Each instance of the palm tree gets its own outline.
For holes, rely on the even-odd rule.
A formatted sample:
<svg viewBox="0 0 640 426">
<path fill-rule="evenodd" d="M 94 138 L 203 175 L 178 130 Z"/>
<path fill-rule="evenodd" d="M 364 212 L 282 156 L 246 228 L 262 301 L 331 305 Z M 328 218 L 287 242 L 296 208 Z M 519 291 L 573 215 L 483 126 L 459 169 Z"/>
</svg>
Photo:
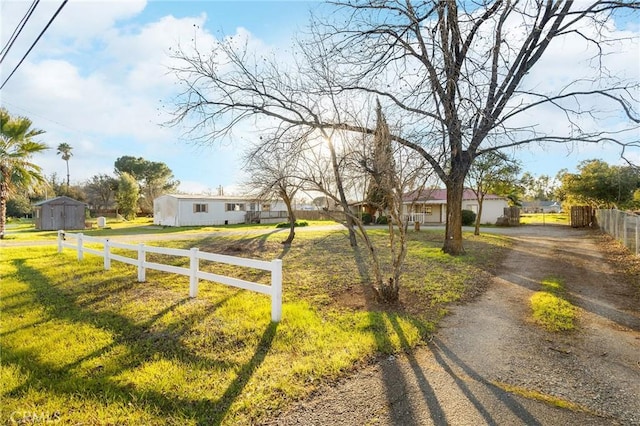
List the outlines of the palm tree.
<svg viewBox="0 0 640 426">
<path fill-rule="evenodd" d="M 68 189 L 70 184 L 69 163 L 69 159 L 70 159 L 72 155 L 71 150 L 72 152 L 72 148 L 69 144 L 65 143 L 62 143 L 58 145 L 57 149 L 57 153 L 59 156 L 60 154 L 62 159 L 66 162 L 67 174 L 67 187 Z"/>
<path fill-rule="evenodd" d="M 0 238 L 4 238 L 6 221 L 6 203 L 9 196 L 18 190 L 27 190 L 36 184 L 41 183 L 45 181 L 40 167 L 30 161 L 33 155 L 49 148 L 43 143 L 34 141 L 33 138 L 44 133 L 44 131 L 31 128 L 32 122 L 28 118 L 22 117 L 12 118 L 6 109 L 0 107 Z"/>
</svg>

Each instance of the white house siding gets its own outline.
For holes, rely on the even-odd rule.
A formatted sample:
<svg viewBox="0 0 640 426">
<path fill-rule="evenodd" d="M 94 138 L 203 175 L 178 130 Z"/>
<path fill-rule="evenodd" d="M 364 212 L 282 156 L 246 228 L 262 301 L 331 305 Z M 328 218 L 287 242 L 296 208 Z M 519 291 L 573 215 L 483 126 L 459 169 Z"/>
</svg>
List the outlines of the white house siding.
<svg viewBox="0 0 640 426">
<path fill-rule="evenodd" d="M 154 199 L 154 224 L 165 226 L 201 226 L 245 223 L 245 216 L 254 201 L 233 197 L 199 197 L 175 195 L 165 195 Z M 243 204 L 244 209 L 235 211 L 227 211 L 226 204 Z M 260 208 L 257 203 L 253 205 L 256 210 Z"/>
<path fill-rule="evenodd" d="M 178 200 L 177 198 L 165 195 L 157 198 L 153 201 L 154 207 L 154 224 L 164 226 L 179 226 L 178 205 Z"/>
<path fill-rule="evenodd" d="M 416 221 L 425 224 L 442 224 L 446 223 L 446 204 L 436 204 L 431 201 L 426 203 L 415 203 L 409 213 L 409 205 L 405 204 L 404 209 L 404 214 L 410 223 Z M 505 207 L 509 207 L 507 203 L 504 199 L 498 198 L 486 198 L 483 202 L 483 210 L 481 220 L 481 224 L 494 224 L 498 218 L 503 215 Z M 465 199 L 462 203 L 462 209 L 478 212 L 478 201 L 474 199 Z M 428 213 L 430 207 L 431 213 Z"/>
<path fill-rule="evenodd" d="M 480 220 L 481 224 L 495 224 L 499 217 L 503 216 L 504 212 L 504 208 L 508 207 L 508 203 L 503 199 L 485 199 L 483 202 L 482 216 Z"/>
</svg>

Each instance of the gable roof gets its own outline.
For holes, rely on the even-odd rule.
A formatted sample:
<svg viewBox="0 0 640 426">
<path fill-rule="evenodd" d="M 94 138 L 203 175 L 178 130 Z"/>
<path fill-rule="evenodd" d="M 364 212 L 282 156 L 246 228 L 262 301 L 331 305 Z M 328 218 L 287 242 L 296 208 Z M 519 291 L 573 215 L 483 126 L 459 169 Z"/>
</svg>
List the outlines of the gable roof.
<svg viewBox="0 0 640 426">
<path fill-rule="evenodd" d="M 403 203 L 412 203 L 414 202 L 436 204 L 445 204 L 447 200 L 447 189 L 424 188 L 426 189 L 416 190 L 403 194 Z M 468 188 L 464 188 L 462 200 L 476 200 L 477 198 L 475 192 Z M 484 200 L 500 200 L 505 198 L 492 194 L 485 194 Z"/>
<path fill-rule="evenodd" d="M 258 201 L 255 197 L 251 197 L 233 196 L 234 195 L 226 196 L 199 195 L 187 194 L 165 194 L 156 198 L 157 199 L 166 197 L 170 198 L 174 198 L 180 200 L 203 201 L 236 201 L 253 202 Z"/>
<path fill-rule="evenodd" d="M 76 200 L 66 196 L 59 196 L 57 197 L 41 201 L 33 204 L 33 206 L 40 206 L 48 204 L 57 205 L 69 204 L 76 205 L 88 205 L 81 201 Z"/>
</svg>

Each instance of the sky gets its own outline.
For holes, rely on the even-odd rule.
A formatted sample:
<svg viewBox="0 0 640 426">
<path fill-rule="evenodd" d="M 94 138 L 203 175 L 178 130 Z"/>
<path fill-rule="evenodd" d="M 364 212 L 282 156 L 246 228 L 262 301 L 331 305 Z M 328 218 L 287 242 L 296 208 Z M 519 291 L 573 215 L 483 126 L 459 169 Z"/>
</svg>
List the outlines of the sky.
<svg viewBox="0 0 640 426">
<path fill-rule="evenodd" d="M 33 50 L 0 92 L 0 104 L 12 114 L 30 117 L 36 128 L 47 131 L 40 139 L 53 148 L 34 159 L 48 176 L 56 172 L 59 180 L 66 179 L 66 165 L 54 148 L 64 141 L 74 148 L 69 164 L 72 183 L 80 183 L 99 173 L 113 174 L 114 160 L 125 155 L 166 163 L 180 182 L 180 191 L 191 193 L 214 192 L 220 186 L 225 187 L 225 194 L 238 192 L 243 178 L 240 157 L 243 142 L 257 136 L 245 131 L 243 138 L 207 146 L 196 146 L 189 143 L 182 129 L 164 125 L 169 118 L 163 106 L 170 105 L 178 91 L 174 78 L 168 71 L 171 49 L 179 45 L 189 45 L 194 39 L 205 42 L 227 35 L 244 34 L 268 48 L 286 49 L 296 32 L 305 26 L 311 9 L 318 7 L 319 2 L 291 1 L 157 1 L 124 0 L 94 1 L 71 0 L 64 7 Z M 519 150 L 516 154 L 524 169 L 537 176 L 544 174 L 554 176 L 563 167 L 573 172 L 581 160 L 600 158 L 612 164 L 619 164 L 619 150 L 611 145 L 593 145 L 570 148 L 556 145 L 545 148 L 534 146 Z M 0 77 L 3 82 L 64 0 L 42 0 L 0 66 Z M 5 44 L 14 29 L 31 5 L 31 0 L 4 0 L 0 3 L 1 45 Z M 637 39 L 628 45 L 626 72 L 640 80 L 640 49 Z M 637 24 L 624 22 L 625 29 L 638 35 L 640 29 Z M 630 151 L 627 156 L 640 165 L 640 152 Z"/>
</svg>

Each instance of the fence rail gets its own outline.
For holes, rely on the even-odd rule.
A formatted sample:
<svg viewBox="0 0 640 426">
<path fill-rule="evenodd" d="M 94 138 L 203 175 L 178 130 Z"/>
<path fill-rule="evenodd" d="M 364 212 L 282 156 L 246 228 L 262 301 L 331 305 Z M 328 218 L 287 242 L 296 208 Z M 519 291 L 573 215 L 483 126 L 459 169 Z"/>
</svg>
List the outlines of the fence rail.
<svg viewBox="0 0 640 426">
<path fill-rule="evenodd" d="M 57 242 L 59 254 L 66 248 L 76 249 L 78 260 L 83 260 L 84 253 L 88 253 L 103 257 L 105 270 L 109 270 L 112 260 L 118 261 L 138 267 L 138 281 L 143 283 L 146 279 L 146 270 L 151 269 L 169 273 L 184 275 L 190 277 L 190 297 L 195 298 L 198 292 L 199 280 L 211 281 L 256 292 L 270 296 L 271 300 L 271 321 L 280 322 L 282 314 L 282 260 L 278 259 L 267 261 L 243 258 L 204 252 L 200 252 L 198 248 L 193 248 L 189 250 L 150 246 L 142 244 L 135 245 L 116 242 L 101 238 L 87 236 L 81 233 L 66 233 L 60 229 Z M 269 271 L 271 275 L 270 285 L 252 282 L 200 270 L 200 260 Z M 189 258 L 189 268 L 147 261 L 145 256 L 148 253 L 185 257 Z M 136 253 L 134 257 L 111 253 L 112 248 L 128 250 Z M 102 244 L 101 250 L 85 246 L 86 242 Z"/>
<path fill-rule="evenodd" d="M 640 216 L 613 209 L 600 209 L 596 211 L 597 222 L 600 228 L 618 240 L 633 253 L 637 256 L 640 256 Z"/>
</svg>

